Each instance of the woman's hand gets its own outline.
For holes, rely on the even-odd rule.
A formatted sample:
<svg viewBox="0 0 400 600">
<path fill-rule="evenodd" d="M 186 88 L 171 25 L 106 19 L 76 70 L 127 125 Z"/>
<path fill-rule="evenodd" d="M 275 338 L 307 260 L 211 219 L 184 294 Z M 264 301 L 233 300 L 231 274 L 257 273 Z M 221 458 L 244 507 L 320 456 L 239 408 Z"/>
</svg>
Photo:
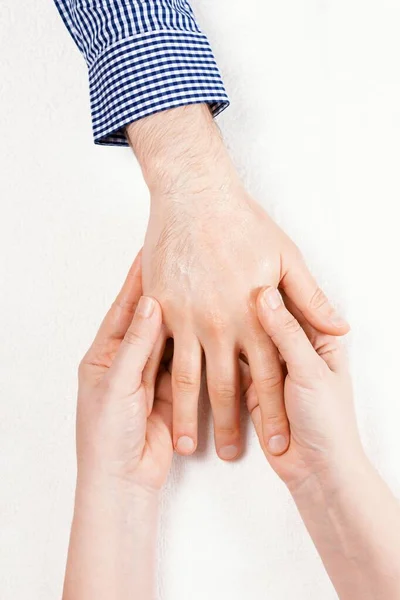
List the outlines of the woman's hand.
<svg viewBox="0 0 400 600">
<path fill-rule="evenodd" d="M 171 463 L 173 451 L 171 438 L 172 416 L 172 400 L 170 374 L 166 367 L 161 365 L 160 370 L 152 368 L 150 357 L 161 332 L 161 310 L 157 301 L 149 297 L 142 297 L 140 255 L 135 261 L 120 292 L 104 320 L 91 347 L 83 359 L 79 371 L 79 385 L 77 419 L 77 439 L 78 481 L 120 481 L 135 489 L 158 491 L 165 482 Z M 154 402 L 147 392 L 150 388 L 155 391 Z M 145 373 L 151 373 L 152 379 L 147 378 Z"/>
<path fill-rule="evenodd" d="M 77 447 L 78 469 L 74 515 L 71 532 L 63 600 L 109 600 L 113 598 L 154 598 L 159 491 L 167 477 L 173 453 L 171 436 L 172 422 L 171 384 L 169 371 L 163 366 L 158 369 L 160 351 L 161 311 L 159 304 L 151 297 L 142 297 L 140 256 L 131 269 L 122 289 L 103 322 L 93 344 L 82 361 L 79 372 L 79 386 L 77 420 Z"/>
<path fill-rule="evenodd" d="M 357 428 L 352 398 L 352 388 L 343 349 L 337 338 L 319 333 L 304 321 L 292 303 L 286 300 L 291 312 L 286 308 L 278 291 L 272 286 L 261 291 L 257 300 L 258 316 L 263 327 L 274 343 L 287 368 L 284 389 L 285 406 L 290 428 L 290 443 L 287 451 L 280 455 L 270 452 L 284 446 L 279 436 L 270 440 L 270 448 L 265 444 L 262 435 L 262 417 L 255 386 L 251 384 L 246 394 L 247 404 L 266 456 L 273 468 L 292 491 L 310 477 L 328 472 L 342 464 L 355 464 L 364 456 Z M 292 314 L 298 315 L 298 321 Z"/>
<path fill-rule="evenodd" d="M 288 312 L 277 289 L 270 287 L 260 292 L 257 301 L 258 315 L 264 328 L 275 344 L 287 368 L 284 391 L 285 403 L 291 433 L 289 449 L 280 456 L 272 455 L 262 436 L 261 412 L 254 385 L 250 385 L 247 394 L 247 403 L 265 454 L 272 467 L 287 485 L 336 590 L 340 600 L 364 600 L 368 598 L 400 599 L 400 510 L 399 503 L 368 460 L 362 448 L 353 407 L 351 383 L 343 351 L 336 338 L 321 334 L 306 324 L 292 303 L 288 302 Z"/>
</svg>

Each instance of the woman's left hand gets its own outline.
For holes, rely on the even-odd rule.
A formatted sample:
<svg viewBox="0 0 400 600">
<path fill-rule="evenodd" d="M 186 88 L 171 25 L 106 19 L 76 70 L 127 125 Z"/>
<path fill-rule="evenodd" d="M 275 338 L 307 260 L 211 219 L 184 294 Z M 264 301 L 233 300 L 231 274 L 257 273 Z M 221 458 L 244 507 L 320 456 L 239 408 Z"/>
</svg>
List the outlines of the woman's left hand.
<svg viewBox="0 0 400 600">
<path fill-rule="evenodd" d="M 95 485 L 121 482 L 136 491 L 158 491 L 165 482 L 170 468 L 173 452 L 171 437 L 172 419 L 172 400 L 170 374 L 167 367 L 154 368 L 154 362 L 159 360 L 163 349 L 160 345 L 162 322 L 161 309 L 157 301 L 149 297 L 142 297 L 140 255 L 134 263 L 120 292 L 105 318 L 93 343 L 80 365 L 77 419 L 77 439 L 78 481 Z"/>
</svg>

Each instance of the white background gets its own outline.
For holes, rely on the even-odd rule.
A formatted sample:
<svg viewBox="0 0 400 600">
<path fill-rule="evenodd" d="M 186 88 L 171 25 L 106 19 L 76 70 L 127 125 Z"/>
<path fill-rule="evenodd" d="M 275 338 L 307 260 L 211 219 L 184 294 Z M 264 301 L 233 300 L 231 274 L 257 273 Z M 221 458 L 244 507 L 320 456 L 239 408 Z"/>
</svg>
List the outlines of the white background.
<svg viewBox="0 0 400 600">
<path fill-rule="evenodd" d="M 76 367 L 143 240 L 148 212 L 148 193 L 129 149 L 101 148 L 92 145 L 85 66 L 50 0 L 30 2 L 0 0 L 0 290 L 1 341 L 0 346 L 0 599 L 5 600 L 53 600 L 60 597 L 72 507 L 75 475 L 74 430 Z M 215 51 L 233 105 L 218 120 L 237 165 L 251 191 L 302 248 L 310 266 L 334 301 L 344 310 L 353 327 L 349 342 L 360 427 L 369 456 L 400 495 L 399 301 L 400 99 L 400 5 L 398 0 L 245 0 L 195 0 L 193 5 Z M 208 436 L 196 458 L 176 461 L 165 497 L 161 541 L 160 597 L 164 600 L 289 600 L 330 600 L 336 596 L 287 493 L 266 464 L 249 429 L 246 456 L 234 465 L 217 460 Z"/>
</svg>

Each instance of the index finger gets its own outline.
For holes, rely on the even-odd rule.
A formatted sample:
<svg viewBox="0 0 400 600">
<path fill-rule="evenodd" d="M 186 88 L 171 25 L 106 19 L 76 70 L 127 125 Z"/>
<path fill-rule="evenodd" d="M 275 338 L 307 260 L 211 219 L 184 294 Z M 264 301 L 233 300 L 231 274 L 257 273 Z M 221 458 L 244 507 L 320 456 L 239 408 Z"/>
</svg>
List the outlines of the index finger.
<svg viewBox="0 0 400 600">
<path fill-rule="evenodd" d="M 135 259 L 130 269 L 123 285 L 102 323 L 88 352 L 84 360 L 100 366 L 111 366 L 112 359 L 127 331 L 130 325 L 142 292 L 141 263 L 141 251 Z"/>
<path fill-rule="evenodd" d="M 323 360 L 316 353 L 302 328 L 292 314 L 287 310 L 277 289 L 269 287 L 260 291 L 257 300 L 257 310 L 259 319 L 263 327 L 270 337 L 276 346 L 287 366 L 288 372 L 290 376 L 299 377 L 309 376 L 327 367 Z"/>
</svg>

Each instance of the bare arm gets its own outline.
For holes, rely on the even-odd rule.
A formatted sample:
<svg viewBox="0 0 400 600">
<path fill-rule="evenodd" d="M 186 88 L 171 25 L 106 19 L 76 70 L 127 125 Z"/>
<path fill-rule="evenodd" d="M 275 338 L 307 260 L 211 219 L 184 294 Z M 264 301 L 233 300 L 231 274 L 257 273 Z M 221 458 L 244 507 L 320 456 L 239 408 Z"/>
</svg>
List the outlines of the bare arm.
<svg viewBox="0 0 400 600">
<path fill-rule="evenodd" d="M 397 600 L 400 596 L 400 507 L 398 502 L 382 479 L 367 460 L 361 460 L 350 467 L 346 465 L 337 465 L 334 474 L 313 478 L 305 483 L 292 494 L 305 524 L 315 544 L 338 594 L 342 600 Z"/>
<path fill-rule="evenodd" d="M 158 498 L 156 494 L 143 492 L 132 492 L 123 484 L 109 481 L 102 483 L 98 482 L 91 487 L 86 482 L 78 483 L 76 493 L 75 508 L 70 541 L 64 589 L 63 600 L 138 600 L 152 600 L 155 596 L 155 582 L 156 546 L 158 515 Z"/>
<path fill-rule="evenodd" d="M 153 600 L 155 596 L 156 543 L 158 519 L 159 492 L 168 475 L 173 453 L 171 437 L 172 401 L 169 371 L 157 361 L 156 382 L 152 382 L 149 376 L 150 354 L 161 331 L 161 311 L 157 302 L 150 298 L 139 299 L 141 295 L 140 260 L 136 260 L 121 291 L 102 324 L 94 342 L 82 361 L 80 369 L 77 420 L 77 448 L 78 472 L 74 513 L 65 579 L 63 600 Z M 144 384 L 144 379 L 156 389 L 149 395 Z"/>
<path fill-rule="evenodd" d="M 247 392 L 247 401 L 266 456 L 272 467 L 287 485 L 341 600 L 398 600 L 400 596 L 400 504 L 365 456 L 358 433 L 352 399 L 352 387 L 342 347 L 336 338 L 321 334 L 308 325 L 290 301 L 285 300 L 297 319 L 287 310 L 279 294 L 270 288 L 258 296 L 258 313 L 265 330 L 270 334 L 287 366 L 288 372 L 285 383 L 285 403 L 291 430 L 291 440 L 287 452 L 279 457 L 271 455 L 262 440 L 258 401 L 252 385 Z"/>
</svg>

